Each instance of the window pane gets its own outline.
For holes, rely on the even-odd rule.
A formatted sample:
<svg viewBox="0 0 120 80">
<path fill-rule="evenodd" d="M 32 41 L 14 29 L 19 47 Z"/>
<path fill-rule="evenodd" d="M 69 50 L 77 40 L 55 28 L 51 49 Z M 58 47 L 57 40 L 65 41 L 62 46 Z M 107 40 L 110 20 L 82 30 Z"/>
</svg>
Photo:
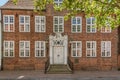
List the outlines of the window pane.
<svg viewBox="0 0 120 80">
<path fill-rule="evenodd" d="M 20 48 L 24 48 L 24 42 L 20 42 Z"/>
<path fill-rule="evenodd" d="M 8 16 L 4 16 L 4 22 L 7 23 L 8 23 Z"/>
<path fill-rule="evenodd" d="M 58 24 L 58 18 L 55 18 L 55 24 Z"/>
<path fill-rule="evenodd" d="M 87 24 L 91 24 L 91 18 L 87 18 Z"/>
<path fill-rule="evenodd" d="M 87 25 L 87 32 L 91 32 L 90 27 L 90 25 Z"/>
<path fill-rule="evenodd" d="M 31 29 L 28 27 L 30 27 L 28 23 L 27 25 L 26 23 L 25 30 L 27 32 Z"/>
<path fill-rule="evenodd" d="M 8 56 L 8 50 L 5 50 L 5 54 L 4 52 L 5 56 Z"/>
<path fill-rule="evenodd" d="M 36 56 L 40 56 L 40 50 L 36 50 Z"/>
<path fill-rule="evenodd" d="M 20 23 L 24 23 L 24 17 L 22 15 L 20 18 Z"/>
<path fill-rule="evenodd" d="M 90 43 L 87 43 L 87 48 L 90 48 Z"/>
<path fill-rule="evenodd" d="M 92 24 L 96 23 L 95 22 L 95 18 L 92 18 Z"/>
<path fill-rule="evenodd" d="M 77 24 L 81 24 L 80 19 L 81 18 L 77 18 Z"/>
<path fill-rule="evenodd" d="M 29 23 L 29 17 L 25 17 L 25 23 Z"/>
<path fill-rule="evenodd" d="M 13 16 L 10 16 L 10 23 L 13 23 L 14 21 Z"/>
<path fill-rule="evenodd" d="M 10 42 L 10 48 L 13 48 L 13 42 Z"/>
<path fill-rule="evenodd" d="M 29 56 L 29 50 L 26 50 L 25 56 Z"/>
<path fill-rule="evenodd" d="M 20 56 L 22 56 L 23 58 L 24 54 L 24 50 L 20 50 Z"/>
<path fill-rule="evenodd" d="M 76 24 L 76 18 L 72 18 L 72 24 Z"/>
<path fill-rule="evenodd" d="M 5 48 L 8 48 L 8 42 L 5 42 Z"/>
<path fill-rule="evenodd" d="M 73 56 L 76 56 L 76 50 L 73 50 Z"/>
<path fill-rule="evenodd" d="M 10 56 L 13 56 L 13 50 L 10 50 Z"/>
<path fill-rule="evenodd" d="M 63 24 L 63 18 L 59 18 L 59 24 Z"/>
</svg>

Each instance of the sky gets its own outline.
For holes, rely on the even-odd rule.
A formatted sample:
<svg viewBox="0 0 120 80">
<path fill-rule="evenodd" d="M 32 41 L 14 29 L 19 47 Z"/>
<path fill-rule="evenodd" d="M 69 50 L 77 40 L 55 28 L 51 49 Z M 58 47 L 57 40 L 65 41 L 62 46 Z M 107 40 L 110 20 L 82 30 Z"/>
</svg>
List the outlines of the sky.
<svg viewBox="0 0 120 80">
<path fill-rule="evenodd" d="M 0 6 L 4 5 L 8 0 L 0 0 Z"/>
</svg>

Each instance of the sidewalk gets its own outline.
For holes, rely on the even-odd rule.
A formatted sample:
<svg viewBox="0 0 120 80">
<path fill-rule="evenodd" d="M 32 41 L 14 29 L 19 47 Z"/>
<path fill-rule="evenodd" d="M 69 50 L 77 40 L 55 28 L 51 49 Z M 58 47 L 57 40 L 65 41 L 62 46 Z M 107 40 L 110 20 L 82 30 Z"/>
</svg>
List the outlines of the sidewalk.
<svg viewBox="0 0 120 80">
<path fill-rule="evenodd" d="M 115 79 L 116 80 L 120 80 L 120 71 L 77 71 L 72 74 L 44 74 L 44 72 L 42 71 L 0 71 L 0 80 L 5 79 L 9 79 L 7 80 L 14 79 L 19 79 L 24 80 L 22 79 L 33 80 L 59 80 L 57 79 L 62 80 L 94 80 L 92 79 L 99 80 L 111 80 Z M 106 78 L 108 79 L 105 79 Z"/>
</svg>

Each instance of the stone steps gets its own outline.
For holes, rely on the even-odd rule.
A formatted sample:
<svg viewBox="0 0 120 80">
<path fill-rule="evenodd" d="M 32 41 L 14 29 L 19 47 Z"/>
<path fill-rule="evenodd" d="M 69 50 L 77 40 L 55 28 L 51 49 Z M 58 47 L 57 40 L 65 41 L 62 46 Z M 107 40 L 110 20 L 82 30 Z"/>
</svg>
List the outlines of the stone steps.
<svg viewBox="0 0 120 80">
<path fill-rule="evenodd" d="M 52 74 L 71 74 L 72 73 L 71 69 L 70 71 L 67 65 L 50 65 L 50 67 L 48 71 L 47 72 L 47 73 Z"/>
</svg>

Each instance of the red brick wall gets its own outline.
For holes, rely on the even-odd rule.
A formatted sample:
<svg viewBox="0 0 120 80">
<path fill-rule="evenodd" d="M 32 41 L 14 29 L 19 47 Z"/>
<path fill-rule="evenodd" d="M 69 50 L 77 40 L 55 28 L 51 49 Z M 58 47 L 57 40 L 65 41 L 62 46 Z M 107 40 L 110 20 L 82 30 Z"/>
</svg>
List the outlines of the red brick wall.
<svg viewBox="0 0 120 80">
<path fill-rule="evenodd" d="M 39 15 L 32 11 L 26 10 L 2 10 L 2 14 L 5 15 L 15 15 L 15 32 L 11 33 L 3 32 L 3 41 L 6 40 L 14 40 L 15 42 L 15 57 L 13 58 L 3 58 L 3 66 L 4 70 L 24 69 L 32 69 L 43 70 L 44 68 L 44 64 L 47 58 L 36 58 L 34 52 L 34 44 L 36 40 L 41 40 L 45 41 L 48 40 L 48 36 L 51 34 L 53 34 L 53 17 L 54 15 L 58 16 L 63 15 L 61 16 L 65 15 L 66 11 L 60 12 L 54 12 L 52 8 L 47 8 L 47 11 L 44 13 L 46 17 L 46 33 L 35 33 L 34 25 L 35 23 L 34 21 L 35 15 Z M 82 41 L 82 57 L 76 58 L 71 57 L 70 43 L 68 42 L 69 43 L 68 50 L 69 48 L 68 53 L 69 55 L 74 64 L 74 69 L 79 70 L 108 70 L 117 69 L 117 47 L 118 49 L 117 42 L 118 38 L 117 33 L 117 29 L 113 30 L 112 33 L 100 33 L 100 31 L 97 31 L 97 33 L 86 33 L 86 21 L 84 13 L 82 13 L 76 16 L 82 16 L 82 33 L 71 33 L 71 19 L 68 19 L 70 20 L 64 22 L 64 33 L 62 34 L 67 34 L 68 36 L 68 40 L 71 41 Z M 31 48 L 30 46 L 31 51 L 30 56 L 29 58 L 20 58 L 19 55 L 19 41 L 21 40 L 29 40 Z M 30 15 L 30 32 L 24 33 L 26 32 L 19 32 L 19 15 Z M 102 58 L 101 55 L 101 49 L 100 45 L 102 40 L 111 41 L 112 45 L 112 56 L 109 58 Z M 87 58 L 86 55 L 86 41 L 96 41 L 97 43 L 97 57 L 93 58 Z M 46 53 L 48 57 L 49 54 L 49 46 L 47 42 L 47 48 Z M 52 5 L 50 5 L 46 7 L 50 7 Z"/>
</svg>

